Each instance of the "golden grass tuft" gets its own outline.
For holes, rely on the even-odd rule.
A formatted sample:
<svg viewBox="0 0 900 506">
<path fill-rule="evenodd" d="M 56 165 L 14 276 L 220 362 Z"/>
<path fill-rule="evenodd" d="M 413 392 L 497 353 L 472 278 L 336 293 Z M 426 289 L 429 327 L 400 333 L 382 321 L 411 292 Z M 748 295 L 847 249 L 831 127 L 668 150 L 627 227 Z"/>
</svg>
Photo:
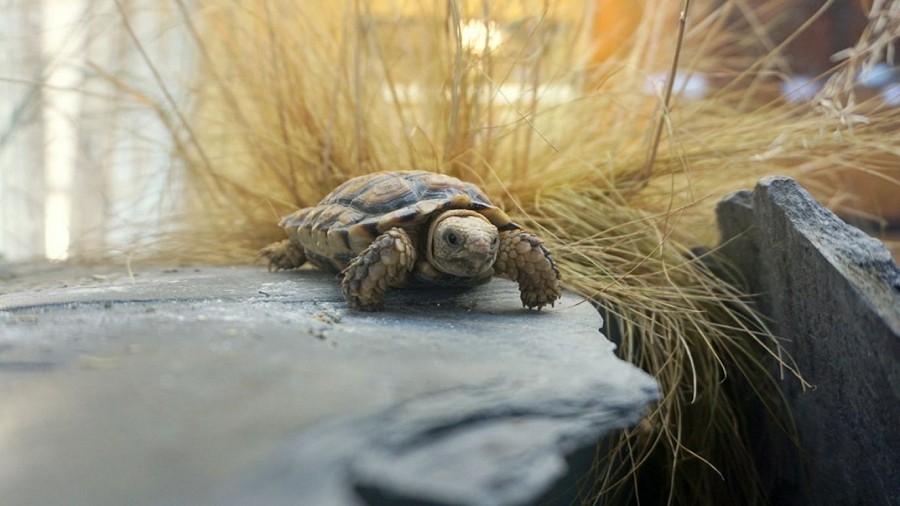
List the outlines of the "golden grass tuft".
<svg viewBox="0 0 900 506">
<path fill-rule="evenodd" d="M 399 0 L 395 2 L 209 1 L 193 12 L 176 0 L 201 54 L 195 106 L 187 121 L 169 121 L 188 184 L 178 229 L 164 244 L 165 254 L 177 259 L 210 262 L 251 261 L 259 247 L 282 237 L 277 218 L 295 208 L 313 205 L 336 185 L 355 175 L 387 169 L 422 169 L 448 173 L 480 184 L 514 217 L 543 237 L 559 262 L 566 286 L 598 304 L 611 319 L 620 354 L 659 379 L 665 396 L 642 423 L 598 460 L 598 481 L 586 487 L 585 498 L 629 496 L 639 481 L 657 479 L 657 492 L 642 499 L 690 504 L 763 501 L 763 492 L 744 441 L 742 408 L 733 391 L 749 387 L 789 426 L 769 364 L 790 365 L 744 293 L 714 275 L 690 248 L 715 242 L 712 205 L 730 191 L 751 187 L 760 176 L 779 173 L 801 177 L 846 168 L 876 173 L 900 161 L 899 112 L 871 102 L 853 104 L 838 71 L 816 106 L 784 104 L 773 92 L 782 66 L 777 47 L 765 44 L 764 29 L 735 2 L 693 2 L 679 73 L 702 71 L 714 76 L 716 89 L 707 98 L 691 101 L 676 95 L 666 109 L 660 96 L 642 91 L 648 75 L 670 68 L 678 32 L 678 6 L 664 0 L 646 0 L 632 15 L 635 25 L 619 41 L 604 41 L 605 60 L 591 62 L 590 11 L 541 2 Z M 505 39 L 497 49 L 465 45 L 459 26 L 467 19 L 498 21 Z M 658 117 L 663 117 L 663 134 L 649 172 L 645 170 Z M 842 65 L 848 73 L 871 57 L 862 50 Z M 780 2 L 771 0 L 760 8 L 775 13 Z"/>
</svg>

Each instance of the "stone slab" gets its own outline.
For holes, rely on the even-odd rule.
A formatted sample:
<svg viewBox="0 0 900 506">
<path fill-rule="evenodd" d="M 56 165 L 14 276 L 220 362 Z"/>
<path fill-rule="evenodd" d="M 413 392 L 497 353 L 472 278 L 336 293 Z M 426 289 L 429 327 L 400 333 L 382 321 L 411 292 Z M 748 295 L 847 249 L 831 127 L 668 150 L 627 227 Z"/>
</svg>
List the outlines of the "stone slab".
<svg viewBox="0 0 900 506">
<path fill-rule="evenodd" d="M 777 436 L 779 429 L 771 426 L 760 440 L 761 469 L 770 482 L 773 504 L 808 505 L 833 504 L 900 504 L 900 303 L 900 271 L 883 244 L 837 218 L 788 177 L 774 177 L 761 180 L 754 191 L 737 192 L 719 203 L 717 213 L 723 240 L 722 251 L 736 265 L 758 298 L 761 308 L 774 322 L 773 332 L 785 339 L 784 345 L 813 389 L 805 391 L 789 376 L 782 383 L 796 423 L 801 450 Z"/>
<path fill-rule="evenodd" d="M 654 379 L 614 357 L 612 345 L 598 332 L 602 322 L 594 308 L 570 293 L 554 309 L 535 312 L 522 310 L 515 285 L 502 279 L 469 291 L 427 290 L 398 292 L 389 296 L 385 313 L 348 311 L 331 276 L 313 271 L 269 273 L 260 268 L 141 268 L 131 275 L 122 267 L 8 266 L 0 288 L 0 464 L 0 497 L 6 505 L 168 504 L 533 504 L 549 501 L 569 502 L 577 496 L 575 483 L 590 461 L 577 464 L 575 456 L 591 451 L 597 441 L 637 422 L 658 394 Z"/>
</svg>

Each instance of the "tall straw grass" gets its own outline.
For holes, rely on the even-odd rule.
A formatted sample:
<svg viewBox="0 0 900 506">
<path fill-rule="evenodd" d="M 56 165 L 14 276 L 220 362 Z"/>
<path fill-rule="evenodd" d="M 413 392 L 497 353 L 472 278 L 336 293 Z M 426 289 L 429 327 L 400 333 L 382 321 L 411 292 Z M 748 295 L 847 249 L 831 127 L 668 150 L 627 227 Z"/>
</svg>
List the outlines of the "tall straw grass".
<svg viewBox="0 0 900 506">
<path fill-rule="evenodd" d="M 778 173 L 800 176 L 841 167 L 873 172 L 898 163 L 899 112 L 870 103 L 854 104 L 844 77 L 876 57 L 862 48 L 846 61 L 815 104 L 790 105 L 776 97 L 777 79 L 784 69 L 777 42 L 770 41 L 756 14 L 775 13 L 790 2 L 760 2 L 760 11 L 748 12 L 744 2 L 692 2 L 679 73 L 703 72 L 714 77 L 715 90 L 702 100 L 683 100 L 677 86 L 671 101 L 644 89 L 648 76 L 670 68 L 679 37 L 678 6 L 667 0 L 633 2 L 615 41 L 589 32 L 591 13 L 549 2 L 453 1 L 342 2 L 208 0 L 196 11 L 175 0 L 200 52 L 194 110 L 174 115 L 169 103 L 156 106 L 171 128 L 188 183 L 178 231 L 162 244 L 168 257 L 215 262 L 251 261 L 259 247 L 282 237 L 277 218 L 293 209 L 312 205 L 346 178 L 377 170 L 422 169 L 448 173 L 479 184 L 516 219 L 544 238 L 560 264 L 565 285 L 593 301 L 611 318 L 609 331 L 619 342 L 618 354 L 657 377 L 665 394 L 646 419 L 598 459 L 596 480 L 584 488 L 587 503 L 600 497 L 689 504 L 755 503 L 765 500 L 746 442 L 740 392 L 751 391 L 789 429 L 789 416 L 780 402 L 771 363 L 792 366 L 739 286 L 718 278 L 690 249 L 716 241 L 711 206 L 729 191 L 749 187 L 762 175 Z M 505 39 L 497 48 L 466 42 L 461 27 L 470 19 L 499 22 Z M 864 43 L 871 50 L 883 37 L 883 26 Z M 561 88 L 572 97 L 558 99 Z"/>
</svg>

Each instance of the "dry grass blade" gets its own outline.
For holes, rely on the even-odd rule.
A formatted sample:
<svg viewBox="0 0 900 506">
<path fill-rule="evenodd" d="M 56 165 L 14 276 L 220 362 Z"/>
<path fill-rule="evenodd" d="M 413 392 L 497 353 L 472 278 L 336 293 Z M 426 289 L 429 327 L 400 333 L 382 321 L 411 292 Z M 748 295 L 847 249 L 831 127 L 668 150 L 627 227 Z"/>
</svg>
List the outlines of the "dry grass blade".
<svg viewBox="0 0 900 506">
<path fill-rule="evenodd" d="M 683 46 L 687 23 L 687 18 L 690 11 L 691 0 L 684 0 L 683 5 L 679 19 L 678 33 L 673 57 L 671 67 L 666 80 L 663 99 L 660 105 L 659 117 L 641 178 L 642 183 L 646 184 L 651 175 L 653 166 L 656 160 L 658 149 L 665 123 L 667 118 L 676 76 L 678 72 L 680 57 Z"/>
</svg>

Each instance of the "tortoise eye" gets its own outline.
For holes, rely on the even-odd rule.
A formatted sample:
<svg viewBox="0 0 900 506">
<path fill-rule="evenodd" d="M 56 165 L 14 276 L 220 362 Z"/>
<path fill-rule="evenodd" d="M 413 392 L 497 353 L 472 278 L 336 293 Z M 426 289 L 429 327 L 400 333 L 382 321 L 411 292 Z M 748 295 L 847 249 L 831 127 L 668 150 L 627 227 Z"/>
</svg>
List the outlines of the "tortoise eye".
<svg viewBox="0 0 900 506">
<path fill-rule="evenodd" d="M 446 241 L 452 246 L 458 246 L 459 244 L 459 237 L 453 232 L 448 232 L 445 236 Z"/>
</svg>

